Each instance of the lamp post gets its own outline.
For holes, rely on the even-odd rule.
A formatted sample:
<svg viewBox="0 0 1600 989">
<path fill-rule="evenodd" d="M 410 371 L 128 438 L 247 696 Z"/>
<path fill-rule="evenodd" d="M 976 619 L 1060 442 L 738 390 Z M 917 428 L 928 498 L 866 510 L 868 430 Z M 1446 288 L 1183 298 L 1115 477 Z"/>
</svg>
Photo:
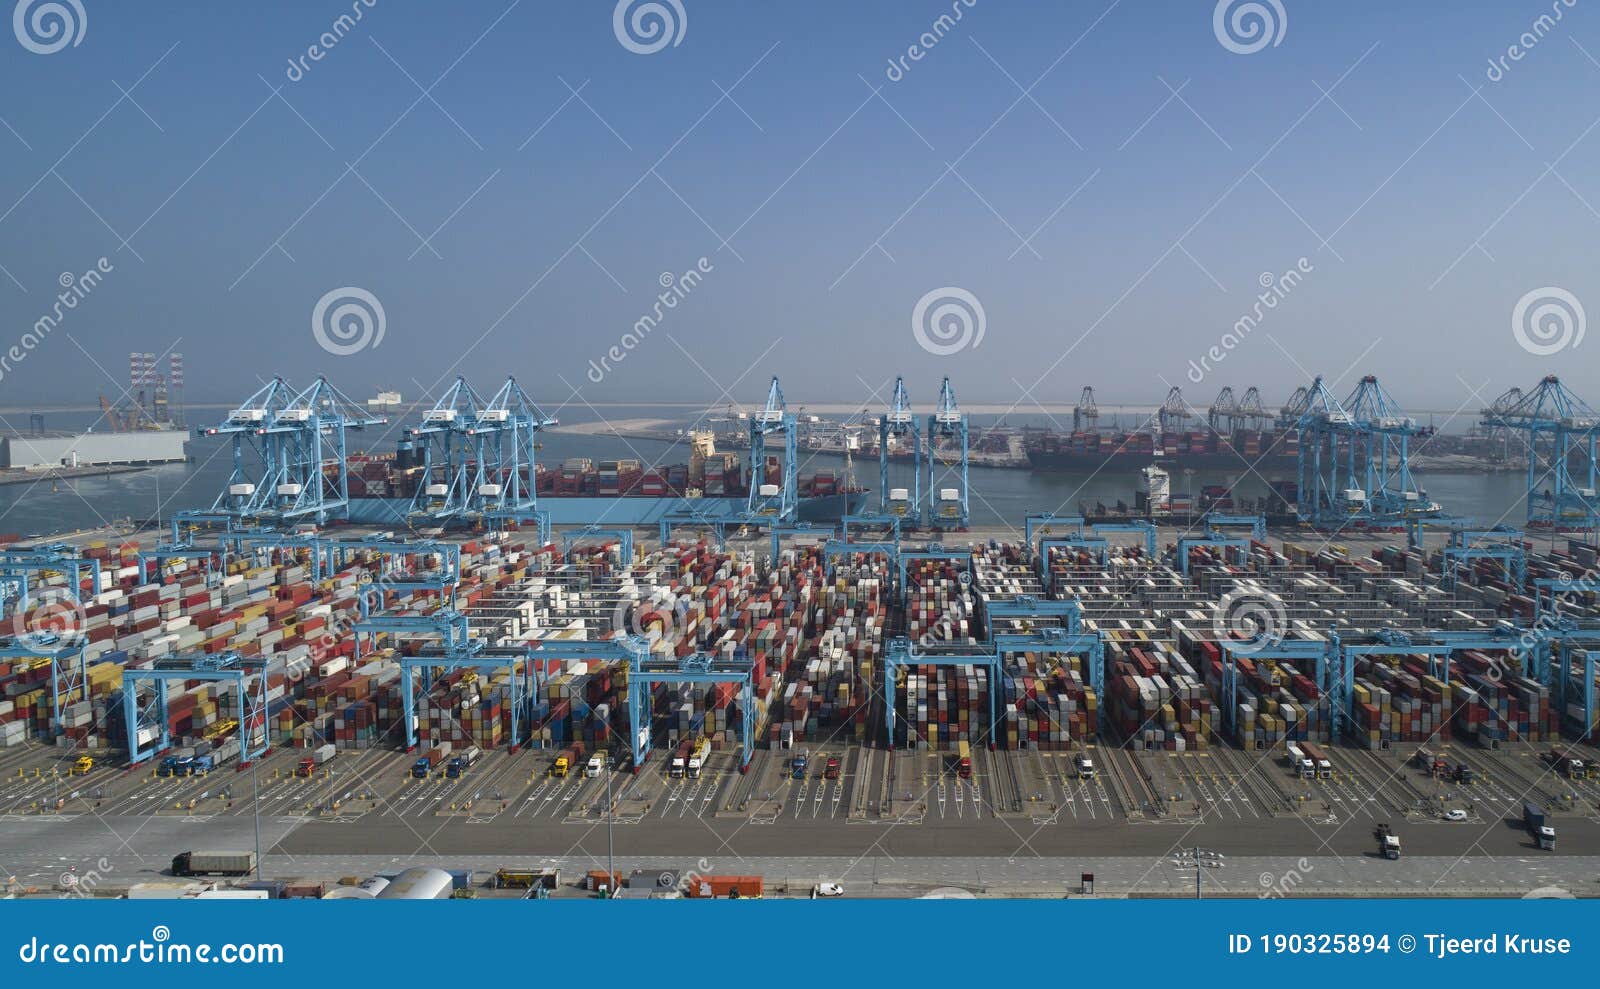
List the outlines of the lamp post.
<svg viewBox="0 0 1600 989">
<path fill-rule="evenodd" d="M 1195 896 L 1197 900 L 1202 898 L 1202 869 L 1213 868 L 1219 869 L 1225 867 L 1225 857 L 1222 853 L 1202 847 L 1196 846 L 1192 848 L 1183 849 L 1176 864 L 1183 867 L 1193 863 L 1195 871 Z"/>
</svg>

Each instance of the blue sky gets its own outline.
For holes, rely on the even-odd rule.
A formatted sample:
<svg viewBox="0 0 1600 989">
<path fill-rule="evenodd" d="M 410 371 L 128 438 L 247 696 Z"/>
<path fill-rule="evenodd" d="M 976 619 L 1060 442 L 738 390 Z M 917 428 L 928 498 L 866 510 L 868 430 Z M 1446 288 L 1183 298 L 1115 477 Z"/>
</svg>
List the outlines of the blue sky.
<svg viewBox="0 0 1600 989">
<path fill-rule="evenodd" d="M 83 1 L 79 43 L 43 55 L 0 33 L 0 309 L 8 347 L 52 310 L 61 274 L 110 264 L 102 283 L 0 378 L 0 406 L 86 401 L 122 386 L 129 349 L 186 354 L 190 401 L 237 399 L 274 371 L 298 381 L 320 370 L 358 398 L 384 385 L 414 396 L 461 372 L 488 392 L 511 370 L 544 405 L 637 400 L 760 400 L 768 374 L 780 374 L 791 400 L 865 402 L 898 372 L 926 402 L 947 373 L 969 403 L 1069 402 L 1089 383 L 1105 402 L 1156 402 L 1172 383 L 1202 405 L 1223 385 L 1257 385 L 1274 405 L 1311 374 L 1380 374 L 1403 405 L 1451 412 L 1553 372 L 1600 403 L 1595 341 L 1543 355 L 1518 344 L 1512 325 L 1519 299 L 1552 287 L 1600 312 L 1592 245 L 1600 230 L 1600 108 L 1600 11 L 1555 0 L 1407 4 L 1281 0 L 1275 44 L 1241 55 L 1218 40 L 1212 2 L 819 2 L 801 5 L 683 0 L 680 43 L 639 55 L 617 38 L 611 0 L 429 3 L 394 0 L 220 4 Z M 343 356 L 319 347 L 311 315 L 327 292 L 363 288 L 384 307 L 383 341 Z M 949 288 L 971 293 L 984 312 L 982 345 L 940 355 L 920 346 L 911 321 L 920 299 Z M 663 275 L 700 266 L 704 277 L 631 349 L 622 339 L 655 306 Z M 1222 340 L 1256 305 L 1262 277 L 1299 267 L 1304 277 L 1241 338 Z M 288 66 L 354 5 L 364 16 L 293 81 Z M 1555 7 L 1563 15 L 1493 82 L 1488 66 Z M 956 6 L 962 17 L 893 80 L 888 66 Z M 1225 356 L 1196 377 L 1190 366 L 1215 346 Z"/>
</svg>

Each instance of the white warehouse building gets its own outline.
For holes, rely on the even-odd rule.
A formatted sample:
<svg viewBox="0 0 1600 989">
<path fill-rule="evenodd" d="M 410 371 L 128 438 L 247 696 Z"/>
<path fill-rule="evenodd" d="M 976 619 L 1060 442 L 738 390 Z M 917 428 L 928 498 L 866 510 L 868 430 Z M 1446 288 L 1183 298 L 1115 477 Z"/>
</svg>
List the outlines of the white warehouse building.
<svg viewBox="0 0 1600 989">
<path fill-rule="evenodd" d="M 119 433 L 94 433 L 34 436 L 14 435 L 0 438 L 0 466 L 7 468 L 43 469 L 61 467 L 116 465 L 141 465 L 182 462 L 188 459 L 186 454 L 187 432 L 180 430 Z"/>
</svg>

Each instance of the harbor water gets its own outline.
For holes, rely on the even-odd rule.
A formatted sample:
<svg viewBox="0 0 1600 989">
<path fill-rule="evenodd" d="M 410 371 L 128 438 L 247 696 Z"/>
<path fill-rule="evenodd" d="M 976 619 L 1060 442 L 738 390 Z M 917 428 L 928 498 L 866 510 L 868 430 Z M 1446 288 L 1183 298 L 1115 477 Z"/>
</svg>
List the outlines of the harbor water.
<svg viewBox="0 0 1600 989">
<path fill-rule="evenodd" d="M 229 445 L 210 438 L 191 440 L 191 462 L 105 476 L 0 486 L 0 531 L 32 536 L 112 524 L 127 519 L 166 518 L 178 510 L 209 507 L 227 483 L 232 466 Z M 1141 462 L 1133 460 L 1082 474 L 1038 474 L 1025 469 L 971 468 L 971 515 L 975 526 L 1017 526 L 1028 513 L 1075 514 L 1100 502 L 1113 509 L 1119 501 L 1132 506 Z M 1488 523 L 1521 524 L 1525 518 L 1522 473 L 1418 474 L 1419 485 L 1448 511 Z M 635 458 L 649 465 L 686 463 L 689 457 L 688 443 L 551 432 L 540 434 L 539 461 L 552 467 L 568 456 L 598 460 Z M 1263 477 L 1244 470 L 1173 472 L 1173 492 L 1197 494 L 1206 485 L 1233 485 L 1237 497 L 1258 499 L 1278 474 Z M 392 452 L 403 427 L 394 423 L 350 435 L 350 451 Z M 610 420 L 657 418 L 683 420 L 687 414 L 682 406 L 608 406 L 603 413 Z M 856 480 L 872 490 L 868 508 L 876 505 L 880 480 L 875 456 L 854 460 Z M 800 472 L 845 468 L 842 456 L 801 453 Z M 96 422 L 93 414 L 50 413 L 50 428 L 88 428 Z M 600 421 L 600 412 L 572 406 L 558 412 L 565 425 Z M 912 487 L 909 464 L 891 464 L 889 486 Z M 957 486 L 955 474 L 942 466 L 935 469 L 934 488 Z M 995 416 L 972 416 L 975 434 L 995 421 Z M 222 413 L 190 413 L 191 421 L 205 421 Z M 1007 422 L 1015 427 L 1025 423 L 1014 415 Z M 927 477 L 921 483 L 927 498 Z"/>
</svg>

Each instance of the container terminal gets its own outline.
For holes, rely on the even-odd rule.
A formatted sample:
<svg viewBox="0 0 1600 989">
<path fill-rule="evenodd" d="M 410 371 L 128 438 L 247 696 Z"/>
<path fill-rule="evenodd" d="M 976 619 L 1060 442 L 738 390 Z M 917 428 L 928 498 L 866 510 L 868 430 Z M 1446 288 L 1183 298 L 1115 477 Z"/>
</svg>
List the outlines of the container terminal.
<svg viewBox="0 0 1600 989">
<path fill-rule="evenodd" d="M 406 430 L 417 483 L 394 528 L 357 517 L 346 435 L 383 422 L 320 378 L 301 391 L 278 378 L 203 432 L 233 444 L 235 472 L 213 502 L 136 539 L 93 533 L 0 549 L 7 636 L 0 640 L 0 854 L 13 895 L 444 897 L 448 896 L 1189 895 L 1203 844 L 1211 895 L 1287 895 L 1593 895 L 1600 852 L 1600 749 L 1595 738 L 1600 622 L 1595 451 L 1600 418 L 1554 376 L 1480 412 L 1484 427 L 1525 434 L 1531 455 L 1525 524 L 1458 518 L 1415 489 L 1409 457 L 1422 429 L 1370 375 L 1344 400 L 1316 378 L 1292 410 L 1297 466 L 1293 522 L 1214 511 L 1176 524 L 1155 467 L 1138 518 L 1113 522 L 1039 511 L 1002 528 L 973 529 L 968 511 L 968 422 L 947 379 L 932 413 L 913 414 L 901 383 L 878 428 L 925 452 L 938 440 L 955 458 L 917 457 L 912 488 L 879 487 L 836 521 L 801 519 L 796 424 L 776 378 L 748 424 L 751 473 L 743 497 L 599 498 L 612 511 L 570 523 L 552 518 L 536 486 L 535 435 L 552 424 L 511 380 L 490 400 L 459 384 Z M 60 872 L 65 860 L 97 863 L 92 876 Z"/>
</svg>

